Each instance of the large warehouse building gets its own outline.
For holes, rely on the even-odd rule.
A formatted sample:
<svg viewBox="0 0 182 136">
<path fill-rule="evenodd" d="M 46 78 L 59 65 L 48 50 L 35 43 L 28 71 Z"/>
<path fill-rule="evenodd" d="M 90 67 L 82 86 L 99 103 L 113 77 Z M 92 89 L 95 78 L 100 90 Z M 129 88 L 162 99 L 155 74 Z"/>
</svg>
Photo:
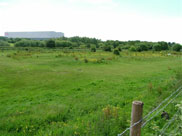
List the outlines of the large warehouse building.
<svg viewBox="0 0 182 136">
<path fill-rule="evenodd" d="M 22 38 L 35 39 L 39 39 L 37 40 L 42 39 L 46 39 L 55 38 L 59 38 L 64 36 L 64 33 L 60 32 L 48 31 L 37 31 L 33 32 L 5 32 L 5 37 L 12 38 Z"/>
</svg>

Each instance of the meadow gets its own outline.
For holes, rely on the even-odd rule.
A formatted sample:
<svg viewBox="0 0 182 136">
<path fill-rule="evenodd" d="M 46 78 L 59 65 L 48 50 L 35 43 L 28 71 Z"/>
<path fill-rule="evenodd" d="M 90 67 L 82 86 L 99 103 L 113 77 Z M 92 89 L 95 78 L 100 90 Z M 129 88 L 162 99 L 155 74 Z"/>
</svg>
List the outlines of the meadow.
<svg viewBox="0 0 182 136">
<path fill-rule="evenodd" d="M 181 83 L 179 74 L 182 69 L 182 53 L 178 53 L 169 51 L 155 52 L 151 51 L 141 52 L 136 52 L 122 51 L 119 55 L 115 55 L 111 52 L 102 52 L 104 51 L 91 52 L 87 50 L 72 50 L 50 49 L 38 49 L 26 50 L 15 49 L 11 50 L 0 50 L 0 135 L 3 136 L 87 136 L 115 136 L 130 126 L 131 104 L 133 100 L 140 100 L 144 102 L 144 115 L 151 111 L 155 106 L 179 87 Z M 158 131 L 155 126 L 161 127 L 165 120 L 160 121 L 160 115 L 155 122 L 143 130 L 143 136 L 156 135 Z M 173 107 L 169 107 L 168 112 L 172 115 L 174 111 Z"/>
</svg>

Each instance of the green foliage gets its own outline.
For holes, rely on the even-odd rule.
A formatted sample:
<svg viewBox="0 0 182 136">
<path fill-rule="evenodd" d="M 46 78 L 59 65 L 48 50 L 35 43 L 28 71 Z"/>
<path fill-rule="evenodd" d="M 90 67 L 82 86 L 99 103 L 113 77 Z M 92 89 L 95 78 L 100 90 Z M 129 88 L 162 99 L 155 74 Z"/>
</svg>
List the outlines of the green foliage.
<svg viewBox="0 0 182 136">
<path fill-rule="evenodd" d="M 73 46 L 72 42 L 68 41 L 66 41 L 56 40 L 55 45 L 57 47 L 69 47 Z"/>
<path fill-rule="evenodd" d="M 106 51 L 111 52 L 112 50 L 111 51 L 111 46 L 110 45 L 106 45 L 103 47 L 103 51 Z"/>
<path fill-rule="evenodd" d="M 92 46 L 90 50 L 92 51 L 90 52 L 96 52 L 96 47 L 94 46 Z"/>
<path fill-rule="evenodd" d="M 148 49 L 147 45 L 144 43 L 140 43 L 136 44 L 136 51 L 140 51 L 138 52 L 143 51 L 147 51 Z"/>
<path fill-rule="evenodd" d="M 1 41 L 0 39 L 0 46 L 9 46 L 11 45 L 7 42 L 5 41 Z"/>
<path fill-rule="evenodd" d="M 161 51 L 162 49 L 160 44 L 156 43 L 153 45 L 153 50 L 156 51 Z"/>
<path fill-rule="evenodd" d="M 57 47 L 56 46 L 56 44 L 54 39 L 50 39 L 46 41 L 46 47 L 51 48 Z"/>
<path fill-rule="evenodd" d="M 134 52 L 137 51 L 135 46 L 131 46 L 129 49 L 129 50 Z"/>
<path fill-rule="evenodd" d="M 45 47 L 45 42 L 44 41 L 40 41 L 36 40 L 38 41 L 30 40 L 22 39 L 24 40 L 21 40 L 15 43 L 15 47 Z"/>
<path fill-rule="evenodd" d="M 7 37 L 0 36 L 0 41 L 7 41 Z"/>
<path fill-rule="evenodd" d="M 118 55 L 120 55 L 120 53 L 118 49 L 114 49 L 113 54 Z"/>
<path fill-rule="evenodd" d="M 178 51 L 179 52 L 182 48 L 182 46 L 179 44 L 174 44 L 172 47 L 173 51 Z"/>
<path fill-rule="evenodd" d="M 161 41 L 163 42 L 158 42 L 159 46 L 160 44 L 161 50 L 168 50 L 169 48 L 168 49 L 168 44 L 169 43 L 165 42 Z"/>
<path fill-rule="evenodd" d="M 1 85 L 0 94 L 0 135 L 15 136 L 30 136 L 34 135 L 39 136 L 49 135 L 72 136 L 104 136 L 113 136 L 118 134 L 130 126 L 131 105 L 133 100 L 141 100 L 145 103 L 144 110 L 144 115 L 156 107 L 156 105 L 172 93 L 173 85 L 176 81 L 174 78 L 174 70 L 181 65 L 180 55 L 171 57 L 165 54 L 161 57 L 162 54 L 157 52 L 146 52 L 136 53 L 124 51 L 119 53 L 124 57 L 118 57 L 109 52 L 99 51 L 93 53 L 85 50 L 77 51 L 73 50 L 67 52 L 62 49 L 57 48 L 50 50 L 46 48 L 30 48 L 28 52 L 19 48 L 15 48 L 10 50 L 1 52 L 0 63 L 0 81 Z M 153 132 L 158 131 L 157 125 L 160 128 L 160 122 L 165 122 L 165 120 L 160 120 L 160 116 L 155 120 L 156 124 L 147 126 L 141 132 L 145 131 L 144 136 L 157 135 Z M 169 65 L 172 70 L 168 69 Z M 148 87 L 149 83 L 153 84 Z M 157 90 L 160 86 L 160 91 Z"/>
</svg>

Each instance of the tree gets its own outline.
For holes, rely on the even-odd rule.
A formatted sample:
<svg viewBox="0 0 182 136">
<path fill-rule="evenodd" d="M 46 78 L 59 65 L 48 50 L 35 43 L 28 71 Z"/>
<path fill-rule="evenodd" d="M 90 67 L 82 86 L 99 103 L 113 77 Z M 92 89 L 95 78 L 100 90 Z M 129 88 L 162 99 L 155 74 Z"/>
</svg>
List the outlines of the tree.
<svg viewBox="0 0 182 136">
<path fill-rule="evenodd" d="M 153 50 L 156 51 L 161 51 L 162 50 L 160 44 L 156 43 L 153 45 Z"/>
<path fill-rule="evenodd" d="M 174 44 L 172 48 L 174 52 L 175 51 L 180 51 L 182 48 L 182 46 L 179 44 Z"/>
<path fill-rule="evenodd" d="M 54 48 L 56 44 L 55 45 L 55 40 L 51 39 L 50 38 L 47 42 L 46 40 L 46 47 L 50 48 Z"/>
<path fill-rule="evenodd" d="M 148 50 L 148 46 L 144 43 L 137 43 L 136 46 L 138 46 L 136 50 L 139 51 L 147 51 Z"/>
<path fill-rule="evenodd" d="M 160 44 L 161 48 L 161 50 L 168 50 L 169 49 L 168 44 L 169 43 L 165 42 L 161 41 L 163 42 L 157 42 Z"/>
</svg>

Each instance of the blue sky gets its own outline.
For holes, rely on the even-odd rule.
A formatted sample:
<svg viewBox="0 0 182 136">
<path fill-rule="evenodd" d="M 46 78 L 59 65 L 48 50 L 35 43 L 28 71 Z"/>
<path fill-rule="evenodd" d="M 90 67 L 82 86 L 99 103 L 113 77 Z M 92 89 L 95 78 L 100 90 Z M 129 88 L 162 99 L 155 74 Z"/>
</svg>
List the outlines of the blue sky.
<svg viewBox="0 0 182 136">
<path fill-rule="evenodd" d="M 168 41 L 182 43 L 181 33 L 182 29 L 181 25 L 182 23 L 182 4 L 181 0 L 113 0 L 0 0 L 0 35 L 3 35 L 5 31 L 51 31 L 51 30 L 64 32 L 66 36 L 81 36 L 94 37 L 105 40 L 111 39 L 116 40 L 133 40 L 156 41 Z"/>
</svg>

